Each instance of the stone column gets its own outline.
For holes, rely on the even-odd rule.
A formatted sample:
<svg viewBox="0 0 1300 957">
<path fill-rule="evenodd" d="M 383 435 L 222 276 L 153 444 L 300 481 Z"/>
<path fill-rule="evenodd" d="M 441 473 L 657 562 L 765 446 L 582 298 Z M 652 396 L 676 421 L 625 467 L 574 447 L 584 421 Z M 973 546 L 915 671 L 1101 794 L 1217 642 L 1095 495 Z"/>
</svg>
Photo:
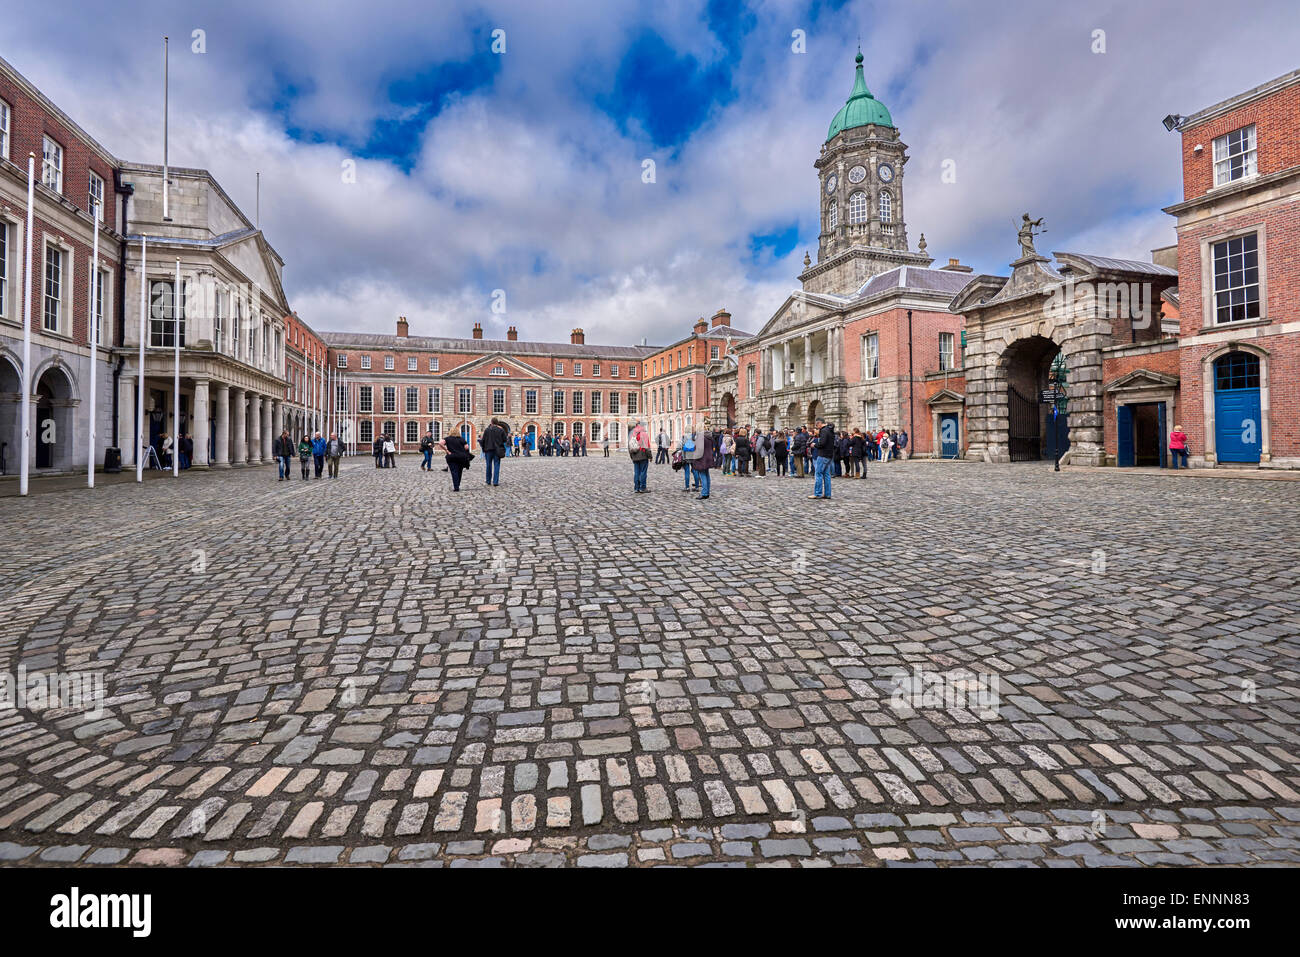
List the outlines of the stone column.
<svg viewBox="0 0 1300 957">
<path fill-rule="evenodd" d="M 230 389 L 230 413 L 232 429 L 231 462 L 232 466 L 243 466 L 247 460 L 246 415 L 247 409 L 246 394 L 243 389 L 234 388 Z"/>
<path fill-rule="evenodd" d="M 810 385 L 812 381 L 812 357 L 811 334 L 805 333 L 803 336 L 803 366 L 804 368 L 803 381 L 804 386 Z"/>
<path fill-rule="evenodd" d="M 224 468 L 229 467 L 230 433 L 230 390 L 227 385 L 218 383 L 216 387 L 215 406 L 215 453 L 213 463 L 214 467 Z"/>
<path fill-rule="evenodd" d="M 194 452 L 191 464 L 191 468 L 208 468 L 209 464 L 209 380 L 195 379 L 194 384 L 194 400 L 192 418 L 191 434 L 194 445 Z"/>
<path fill-rule="evenodd" d="M 272 434 L 274 418 L 272 407 L 273 403 L 270 397 L 261 397 L 262 410 L 261 435 L 261 460 L 268 463 L 272 457 Z"/>
<path fill-rule="evenodd" d="M 791 356 L 790 340 L 786 340 L 783 344 L 783 362 L 781 374 L 781 387 L 784 388 L 791 383 L 786 380 L 790 376 Z"/>
<path fill-rule="evenodd" d="M 277 399 L 272 401 L 272 438 L 278 437 L 281 432 L 285 427 L 283 419 L 283 408 L 281 400 Z"/>
<path fill-rule="evenodd" d="M 248 463 L 254 465 L 262 463 L 261 449 L 262 399 L 261 395 L 251 394 L 248 397 Z"/>
</svg>

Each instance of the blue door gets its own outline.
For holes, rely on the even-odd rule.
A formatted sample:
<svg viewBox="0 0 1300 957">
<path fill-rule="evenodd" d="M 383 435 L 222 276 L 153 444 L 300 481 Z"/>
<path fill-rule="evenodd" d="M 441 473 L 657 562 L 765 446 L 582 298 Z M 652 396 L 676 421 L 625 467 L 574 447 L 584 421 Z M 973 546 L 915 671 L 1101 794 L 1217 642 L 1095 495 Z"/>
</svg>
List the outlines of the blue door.
<svg viewBox="0 0 1300 957">
<path fill-rule="evenodd" d="M 941 458 L 956 459 L 960 454 L 960 436 L 959 417 L 957 413 L 945 413 L 940 416 L 940 428 Z"/>
<path fill-rule="evenodd" d="M 1131 467 L 1135 465 L 1135 439 L 1131 406 L 1121 404 L 1117 409 L 1117 467 Z"/>
<path fill-rule="evenodd" d="M 1160 401 L 1157 405 L 1157 444 L 1159 460 L 1159 466 L 1163 468 L 1167 467 L 1168 444 L 1168 433 L 1166 403 Z"/>
<path fill-rule="evenodd" d="M 1217 360 L 1214 365 L 1215 391 L 1215 432 L 1217 461 L 1224 462 L 1259 463 L 1262 448 L 1261 425 L 1261 406 L 1259 382 L 1259 358 L 1251 353 L 1232 352 Z"/>
</svg>

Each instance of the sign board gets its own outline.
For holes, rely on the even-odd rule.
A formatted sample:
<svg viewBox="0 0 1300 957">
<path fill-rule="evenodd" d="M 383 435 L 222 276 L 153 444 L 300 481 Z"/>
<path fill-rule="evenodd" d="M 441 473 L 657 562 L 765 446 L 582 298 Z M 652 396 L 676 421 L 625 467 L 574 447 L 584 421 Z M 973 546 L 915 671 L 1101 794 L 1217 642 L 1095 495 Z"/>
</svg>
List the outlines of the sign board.
<svg viewBox="0 0 1300 957">
<path fill-rule="evenodd" d="M 1062 391 L 1046 390 L 1040 391 L 1040 403 L 1054 403 L 1058 401 L 1063 400 L 1067 397 L 1066 393 Z"/>
</svg>

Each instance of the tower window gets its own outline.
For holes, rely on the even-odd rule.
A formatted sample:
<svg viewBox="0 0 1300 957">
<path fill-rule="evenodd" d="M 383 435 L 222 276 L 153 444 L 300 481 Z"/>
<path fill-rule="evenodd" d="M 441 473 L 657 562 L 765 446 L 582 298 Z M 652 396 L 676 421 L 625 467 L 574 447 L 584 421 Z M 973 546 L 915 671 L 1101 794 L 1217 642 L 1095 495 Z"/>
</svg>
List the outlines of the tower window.
<svg viewBox="0 0 1300 957">
<path fill-rule="evenodd" d="M 837 227 L 838 223 L 838 206 L 836 201 L 831 201 L 828 206 L 827 219 L 827 225 L 828 229 L 833 229 Z"/>
<path fill-rule="evenodd" d="M 867 219 L 867 194 L 863 191 L 857 191 L 850 195 L 849 200 L 849 225 L 865 223 Z"/>
<path fill-rule="evenodd" d="M 879 198 L 879 217 L 881 223 L 890 223 L 892 214 L 892 202 L 891 195 L 886 191 L 882 191 Z"/>
</svg>

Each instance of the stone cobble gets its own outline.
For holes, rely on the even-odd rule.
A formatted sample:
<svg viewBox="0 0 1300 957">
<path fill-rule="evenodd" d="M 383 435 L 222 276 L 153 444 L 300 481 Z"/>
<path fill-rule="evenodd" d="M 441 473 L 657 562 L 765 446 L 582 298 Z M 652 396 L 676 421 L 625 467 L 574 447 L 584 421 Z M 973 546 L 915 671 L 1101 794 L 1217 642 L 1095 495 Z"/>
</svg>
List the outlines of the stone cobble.
<svg viewBox="0 0 1300 957">
<path fill-rule="evenodd" d="M 1130 866 L 1296 862 L 1300 850 L 1296 713 L 1300 547 L 1278 530 L 1300 526 L 1300 487 L 1292 483 L 1165 482 L 1157 475 L 913 461 L 873 467 L 866 481 L 835 481 L 833 501 L 811 503 L 798 479 L 721 477 L 707 503 L 680 492 L 680 475 L 656 466 L 647 497 L 631 495 L 629 463 L 619 458 L 506 460 L 501 487 L 485 488 L 476 469 L 454 495 L 446 475 L 346 461 L 340 480 L 275 483 L 273 469 L 246 469 L 0 501 L 0 672 L 103 676 L 102 709 L 0 709 L 0 863 L 195 866 L 667 866 L 671 865 Z"/>
</svg>

